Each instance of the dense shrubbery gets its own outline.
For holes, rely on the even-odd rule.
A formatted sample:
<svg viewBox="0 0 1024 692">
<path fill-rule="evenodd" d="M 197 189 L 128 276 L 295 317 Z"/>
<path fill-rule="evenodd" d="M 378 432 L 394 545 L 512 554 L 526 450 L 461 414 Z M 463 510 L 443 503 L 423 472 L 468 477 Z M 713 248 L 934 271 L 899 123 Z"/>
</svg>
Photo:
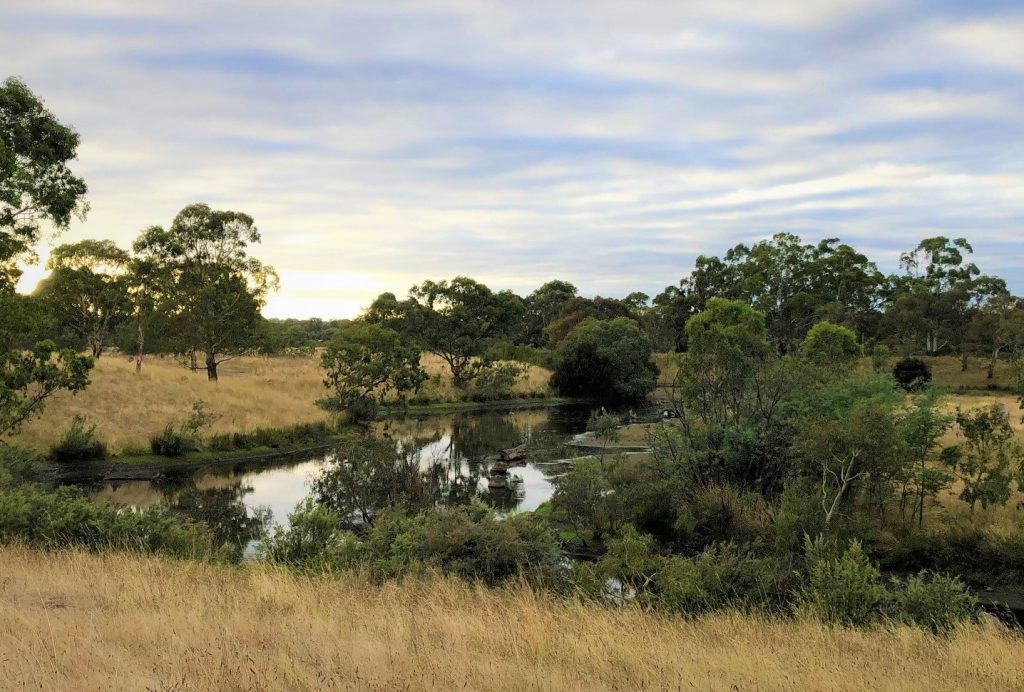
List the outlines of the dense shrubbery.
<svg viewBox="0 0 1024 692">
<path fill-rule="evenodd" d="M 318 422 L 297 424 L 281 428 L 259 428 L 246 432 L 227 433 L 212 435 L 206 442 L 205 447 L 211 450 L 219 451 L 246 450 L 260 448 L 268 448 L 275 449 L 295 445 L 313 445 L 325 442 L 337 433 L 337 428 L 328 422 L 320 421 Z"/>
<path fill-rule="evenodd" d="M 71 425 L 58 442 L 50 449 L 50 457 L 59 462 L 69 462 L 103 460 L 107 457 L 108 452 L 105 444 L 97 438 L 95 433 L 96 425 L 87 426 L 85 418 L 76 415 L 72 420 Z"/>
<path fill-rule="evenodd" d="M 138 512 L 118 509 L 91 501 L 78 489 L 64 487 L 51 492 L 27 482 L 33 457 L 26 452 L 0 444 L 0 541 L 18 541 L 41 548 L 81 547 L 92 549 L 109 548 L 153 552 L 182 557 L 210 559 L 228 556 L 215 543 L 210 532 L 202 525 L 182 521 L 162 509 L 154 509 Z"/>
<path fill-rule="evenodd" d="M 622 317 L 611 320 L 598 320 L 589 318 L 580 323 L 559 345 L 555 358 L 555 369 L 551 383 L 559 393 L 566 396 L 580 397 L 616 403 L 643 402 L 656 385 L 658 369 L 651 361 L 652 345 L 635 320 Z"/>
<path fill-rule="evenodd" d="M 271 561 L 317 571 L 361 568 L 380 578 L 399 577 L 431 570 L 495 585 L 520 576 L 537 584 L 552 587 L 560 585 L 566 575 L 552 531 L 542 520 L 528 513 L 499 519 L 490 508 L 478 503 L 466 506 L 436 508 L 408 515 L 398 509 L 383 513 L 360 537 L 340 528 L 342 516 L 322 505 L 308 502 L 297 509 L 289 518 L 291 526 L 286 530 L 279 528 L 261 543 L 261 554 Z"/>
<path fill-rule="evenodd" d="M 932 377 L 931 369 L 924 361 L 918 358 L 907 357 L 900 360 L 893 366 L 893 376 L 897 384 L 907 392 L 920 392 L 930 384 Z"/>
</svg>

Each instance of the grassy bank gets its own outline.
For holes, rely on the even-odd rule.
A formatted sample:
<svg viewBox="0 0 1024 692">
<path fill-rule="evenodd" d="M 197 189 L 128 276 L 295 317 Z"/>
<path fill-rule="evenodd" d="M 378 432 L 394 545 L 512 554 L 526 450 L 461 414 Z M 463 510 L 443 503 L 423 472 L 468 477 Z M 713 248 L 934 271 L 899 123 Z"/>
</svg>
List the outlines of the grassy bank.
<svg viewBox="0 0 1024 692">
<path fill-rule="evenodd" d="M 90 387 L 76 396 L 61 392 L 49 402 L 42 416 L 26 425 L 13 441 L 45 452 L 57 440 L 75 415 L 81 415 L 97 426 L 96 433 L 115 454 L 134 449 L 148 449 L 150 437 L 161 432 L 168 423 L 180 423 L 189 417 L 193 401 L 204 400 L 207 410 L 220 417 L 203 433 L 208 436 L 288 426 L 325 420 L 328 415 L 314 403 L 326 395 L 318 357 L 247 357 L 230 360 L 220 367 L 220 382 L 210 383 L 203 372 L 193 373 L 171 358 L 149 358 L 140 374 L 136 375 L 133 362 L 116 354 L 108 354 L 97 360 Z M 423 356 L 423 366 L 430 376 L 418 396 L 439 406 L 457 406 L 462 395 L 452 384 L 444 363 L 436 356 Z M 526 377 L 515 387 L 516 401 L 529 394 L 540 392 L 548 394 L 549 370 L 529 365 Z"/>
<path fill-rule="evenodd" d="M 939 638 L 906 628 L 857 631 L 828 629 L 814 622 L 769 621 L 732 614 L 685 620 L 589 606 L 570 606 L 518 589 L 498 593 L 442 580 L 373 586 L 356 579 L 337 581 L 310 579 L 263 567 L 229 568 L 112 554 L 98 556 L 74 552 L 42 553 L 10 546 L 0 549 L 5 578 L 0 582 L 0 688 L 92 689 L 641 689 L 1011 689 L 1024 680 L 1024 640 L 989 626 Z"/>
</svg>

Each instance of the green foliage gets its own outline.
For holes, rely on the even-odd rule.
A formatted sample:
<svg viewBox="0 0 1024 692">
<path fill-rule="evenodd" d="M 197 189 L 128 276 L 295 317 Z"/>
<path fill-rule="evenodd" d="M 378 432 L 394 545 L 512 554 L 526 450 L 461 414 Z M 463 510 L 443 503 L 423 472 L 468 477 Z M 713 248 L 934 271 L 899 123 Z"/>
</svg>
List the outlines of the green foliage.
<svg viewBox="0 0 1024 692">
<path fill-rule="evenodd" d="M 394 391 L 400 396 L 406 392 L 415 391 L 426 378 L 420 364 L 420 349 L 393 330 L 377 324 L 356 321 L 343 325 L 337 329 L 321 356 L 321 366 L 325 372 L 324 385 L 332 391 L 332 402 L 343 408 L 348 408 L 355 420 L 369 420 L 376 416 L 376 411 L 368 411 L 369 403 L 382 401 L 389 392 Z"/>
<path fill-rule="evenodd" d="M 79 136 L 73 129 L 58 120 L 20 79 L 8 78 L 0 86 L 0 291 L 11 291 L 20 273 L 13 261 L 30 253 L 34 244 L 38 239 L 41 222 L 47 222 L 60 229 L 67 227 L 73 214 L 83 217 L 88 208 L 84 198 L 87 188 L 85 182 L 70 171 L 67 164 L 77 157 Z"/>
<path fill-rule="evenodd" d="M 893 376 L 898 386 L 909 392 L 921 392 L 930 384 L 932 377 L 931 370 L 925 362 L 920 359 L 908 357 L 897 362 L 893 368 Z"/>
<path fill-rule="evenodd" d="M 102 460 L 107 458 L 107 446 L 95 436 L 96 425 L 87 426 L 85 418 L 79 415 L 74 415 L 70 426 L 65 432 L 58 443 L 51 447 L 50 457 L 59 462 L 72 462 Z"/>
<path fill-rule="evenodd" d="M 290 518 L 291 528 L 280 529 L 263 541 L 260 552 L 270 560 L 317 569 L 344 569 L 361 566 L 379 578 L 394 578 L 431 570 L 495 586 L 521 576 L 539 586 L 558 587 L 564 582 L 565 572 L 553 534 L 543 520 L 531 514 L 518 514 L 500 519 L 486 506 L 475 503 L 467 506 L 435 508 L 410 515 L 394 510 L 382 514 L 362 540 L 336 527 L 343 522 L 341 514 L 314 504 L 302 505 Z"/>
<path fill-rule="evenodd" d="M 611 489 L 610 483 L 604 473 L 601 464 L 594 458 L 581 458 L 576 460 L 568 471 L 555 479 L 556 492 L 552 500 L 552 506 L 572 528 L 578 540 L 586 545 L 590 537 L 600 538 L 602 534 L 612 527 L 612 519 L 609 515 L 605 499 Z"/>
<path fill-rule="evenodd" d="M 56 320 L 59 328 L 68 330 L 91 349 L 93 357 L 98 358 L 111 340 L 115 331 L 130 318 L 133 310 L 129 294 L 131 285 L 126 275 L 130 264 L 130 255 L 110 241 L 85 240 L 78 243 L 59 246 L 53 250 L 47 265 L 52 273 L 39 284 L 36 293 Z"/>
<path fill-rule="evenodd" d="M 440 356 L 448 364 L 456 387 L 464 387 L 473 379 L 481 365 L 480 357 L 491 342 L 520 336 L 524 308 L 522 299 L 507 291 L 494 293 L 486 286 L 467 277 L 460 276 L 448 281 L 426 281 L 411 289 L 407 300 L 399 301 L 390 293 L 379 296 L 366 313 L 367 321 L 393 328 L 417 343 L 423 349 Z"/>
<path fill-rule="evenodd" d="M 309 499 L 297 507 L 288 517 L 288 528 L 277 525 L 272 533 L 261 541 L 258 551 L 261 558 L 272 562 L 310 571 L 336 571 L 352 568 L 358 563 L 363 547 L 352 534 L 337 530 L 341 520 L 337 513 Z"/>
<path fill-rule="evenodd" d="M 526 370 L 522 365 L 512 362 L 489 362 L 480 366 L 472 382 L 470 398 L 475 401 L 494 401 L 512 399 L 514 386 L 526 375 Z"/>
<path fill-rule="evenodd" d="M 248 255 L 248 245 L 260 242 L 260 236 L 251 217 L 240 212 L 212 210 L 207 204 L 193 204 L 181 209 L 168 230 L 155 225 L 143 232 L 132 246 L 140 264 L 148 266 L 148 290 L 152 294 L 155 308 L 169 320 L 167 331 L 176 335 L 175 352 L 188 358 L 196 357 L 196 365 L 206 370 L 210 381 L 218 378 L 218 365 L 233 355 L 249 351 L 257 339 L 261 317 L 260 312 L 268 292 L 277 288 L 277 276 L 273 269 Z M 201 364 L 197 361 L 200 354 L 205 358 Z"/>
<path fill-rule="evenodd" d="M 435 500 L 433 487 L 420 467 L 418 456 L 407 450 L 399 450 L 394 440 L 388 437 L 378 438 L 364 436 L 343 442 L 337 450 L 333 461 L 322 470 L 312 483 L 313 495 L 319 503 L 337 513 L 346 527 L 361 530 L 372 525 L 380 513 L 388 508 L 399 507 L 413 512 L 433 505 Z"/>
<path fill-rule="evenodd" d="M 958 578 L 922 572 L 907 579 L 903 586 L 894 590 L 892 608 L 895 619 L 932 631 L 937 634 L 945 634 L 951 632 L 959 623 L 976 621 L 979 609 L 977 599 L 967 591 L 966 586 Z"/>
<path fill-rule="evenodd" d="M 557 349 L 568 336 L 581 324 L 587 319 L 606 320 L 612 320 L 618 318 L 628 318 L 637 321 L 637 316 L 625 302 L 615 299 L 598 296 L 592 299 L 577 296 L 566 301 L 558 315 L 544 330 L 544 336 L 549 347 Z"/>
<path fill-rule="evenodd" d="M 169 423 L 160 434 L 150 437 L 150 443 L 151 451 L 155 454 L 170 457 L 181 456 L 199 449 L 199 441 L 197 437 L 185 433 L 180 427 L 176 427 L 173 423 Z"/>
<path fill-rule="evenodd" d="M 884 615 L 888 593 L 882 583 L 879 569 L 871 563 L 858 541 L 852 541 L 847 549 L 837 556 L 827 554 L 830 549 L 822 540 L 813 543 L 807 538 L 807 552 L 812 562 L 807 581 L 800 598 L 800 603 L 826 623 L 860 627 L 871 625 Z"/>
<path fill-rule="evenodd" d="M 83 390 L 89 384 L 89 372 L 94 365 L 91 357 L 79 355 L 68 349 L 58 351 L 53 341 L 41 341 L 30 351 L 0 349 L 0 436 L 12 434 L 26 421 L 40 413 L 46 400 L 58 392 L 64 390 L 75 392 Z"/>
<path fill-rule="evenodd" d="M 566 396 L 581 397 L 616 403 L 639 402 L 645 400 L 656 384 L 658 369 L 651 361 L 651 343 L 635 321 L 627 318 L 618 318 L 611 320 L 586 319 L 560 344 L 556 356 L 556 365 L 551 383 L 559 393 Z"/>
<path fill-rule="evenodd" d="M 806 537 L 820 535 L 824 530 L 824 514 L 821 509 L 820 496 L 820 488 L 812 479 L 805 477 L 798 477 L 789 480 L 785 485 L 772 519 L 772 531 L 776 553 L 782 555 L 799 553 Z"/>
<path fill-rule="evenodd" d="M 1024 459 L 1024 449 L 1017 440 L 1005 408 L 999 404 L 994 404 L 990 407 L 967 412 L 957 409 L 956 422 L 965 440 L 963 444 L 945 448 L 942 453 L 942 459 L 956 474 L 963 486 L 959 497 L 973 509 L 979 501 L 984 509 L 991 505 L 1004 505 L 1011 497 L 1011 482 L 1019 475 Z"/>
<path fill-rule="evenodd" d="M 553 532 L 543 520 L 529 513 L 515 514 L 501 519 L 492 510 L 478 501 L 470 505 L 434 508 L 409 517 L 393 512 L 387 514 L 374 528 L 368 540 L 375 573 L 392 577 L 426 568 L 495 586 L 520 576 L 537 585 L 556 587 L 561 586 L 565 571 Z"/>
<path fill-rule="evenodd" d="M 328 422 L 318 421 L 310 423 L 302 423 L 280 428 L 258 428 L 251 431 L 219 434 L 211 436 L 206 442 L 206 447 L 212 450 L 219 451 L 246 450 L 260 448 L 270 448 L 275 449 L 289 446 L 314 445 L 326 442 L 339 430 Z"/>
<path fill-rule="evenodd" d="M 137 512 L 123 512 L 109 506 L 93 502 L 77 490 L 65 487 L 51 493 L 29 485 L 0 487 L 0 542 L 16 540 L 35 547 L 46 548 L 82 547 L 95 550 L 114 549 L 160 553 L 179 557 L 215 559 L 221 555 L 208 530 L 201 525 L 185 522 L 170 515 L 162 509 L 153 509 Z"/>
<path fill-rule="evenodd" d="M 818 366 L 829 368 L 848 368 L 853 365 L 863 352 L 853 331 L 845 327 L 828 322 L 819 322 L 812 327 L 805 337 L 801 345 L 801 354 L 804 358 Z"/>
<path fill-rule="evenodd" d="M 153 436 L 150 440 L 151 451 L 155 454 L 171 457 L 181 456 L 190 452 L 197 451 L 200 447 L 200 431 L 215 422 L 219 416 L 206 410 L 204 402 L 200 400 L 194 402 L 190 417 L 183 423 L 177 426 L 173 423 L 169 423 L 159 435 Z"/>
</svg>

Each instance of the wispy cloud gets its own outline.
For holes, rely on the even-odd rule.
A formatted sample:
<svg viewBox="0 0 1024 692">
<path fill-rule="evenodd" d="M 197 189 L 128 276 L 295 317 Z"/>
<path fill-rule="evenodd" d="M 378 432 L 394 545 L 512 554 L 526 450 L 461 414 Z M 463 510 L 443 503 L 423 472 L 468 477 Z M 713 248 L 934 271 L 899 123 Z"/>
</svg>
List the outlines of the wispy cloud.
<svg viewBox="0 0 1024 692">
<path fill-rule="evenodd" d="M 93 212 L 68 237 L 109 237 L 126 244 L 146 225 L 169 222 L 179 207 L 199 200 L 252 213 L 264 233 L 260 255 L 278 266 L 284 280 L 268 311 L 273 315 L 349 315 L 383 289 L 400 293 L 420 278 L 470 274 L 498 287 L 526 291 L 555 276 L 573 280 L 588 293 L 656 292 L 688 271 L 695 256 L 786 230 L 813 239 L 838 236 L 875 254 L 886 269 L 922 236 L 939 233 L 970 237 L 984 269 L 1005 274 L 1016 291 L 1024 291 L 1024 54 L 1024 14 L 1014 2 L 783 0 L 764 2 L 499 3 L 480 0 L 397 1 L 372 3 L 172 2 L 6 0 L 0 21 L 11 28 L 0 48 L 5 71 L 23 76 L 84 137 L 78 168 L 90 183 Z"/>
</svg>

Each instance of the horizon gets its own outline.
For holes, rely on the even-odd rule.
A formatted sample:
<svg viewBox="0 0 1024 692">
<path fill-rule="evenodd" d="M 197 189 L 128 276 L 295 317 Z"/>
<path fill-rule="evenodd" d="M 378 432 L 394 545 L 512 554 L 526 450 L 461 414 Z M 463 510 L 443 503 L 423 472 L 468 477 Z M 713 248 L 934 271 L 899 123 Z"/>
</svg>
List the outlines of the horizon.
<svg viewBox="0 0 1024 692">
<path fill-rule="evenodd" d="M 896 270 L 898 255 L 931 235 L 968 238 L 981 271 L 1004 277 L 1015 294 L 1024 291 L 1024 164 L 1024 11 L 1007 2 L 824 2 L 810 6 L 790 0 L 753 8 L 746 3 L 644 4 L 623 9 L 581 3 L 509 6 L 487 2 L 385 3 L 370 10 L 311 0 L 282 10 L 269 3 L 237 8 L 108 0 L 85 10 L 69 2 L 13 0 L 0 10 L 0 18 L 19 29 L 0 46 L 6 74 L 20 76 L 83 140 L 73 170 L 89 183 L 90 214 L 55 241 L 108 238 L 125 247 L 150 224 L 167 225 L 182 206 L 199 201 L 253 215 L 264 239 L 251 253 L 278 269 L 282 289 L 267 300 L 266 317 L 352 318 L 382 291 L 402 296 L 415 282 L 464 275 L 523 295 L 554 277 L 574 282 L 583 295 L 623 296 L 636 289 L 654 295 L 689 273 L 695 258 L 789 231 L 809 242 L 836 236 L 865 254 L 886 274 Z M 25 273 L 19 289 L 30 291 L 43 273 L 42 262 Z"/>
</svg>

